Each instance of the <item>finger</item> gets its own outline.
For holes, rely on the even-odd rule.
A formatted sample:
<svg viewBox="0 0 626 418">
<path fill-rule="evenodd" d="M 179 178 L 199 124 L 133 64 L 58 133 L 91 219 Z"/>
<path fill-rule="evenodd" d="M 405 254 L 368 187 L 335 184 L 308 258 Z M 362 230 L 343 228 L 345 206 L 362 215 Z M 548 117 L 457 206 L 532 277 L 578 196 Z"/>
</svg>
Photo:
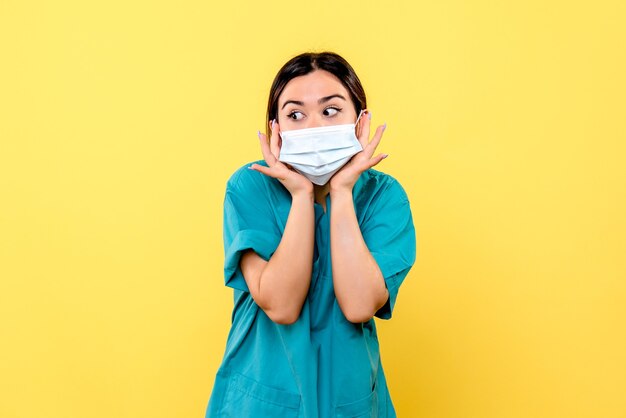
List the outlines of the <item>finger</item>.
<svg viewBox="0 0 626 418">
<path fill-rule="evenodd" d="M 273 173 L 271 169 L 271 168 L 260 165 L 255 163 L 248 167 L 249 169 L 260 172 L 268 176 L 273 177 L 274 177 Z"/>
<path fill-rule="evenodd" d="M 370 160 L 368 164 L 368 168 L 372 168 L 373 167 L 379 163 L 384 159 L 388 157 L 388 154 L 380 154 Z"/>
<path fill-rule="evenodd" d="M 280 153 L 279 140 L 280 140 L 279 133 L 279 128 L 278 124 L 274 119 L 272 122 L 271 136 L 270 139 L 270 149 L 275 158 L 278 159 Z"/>
<path fill-rule="evenodd" d="M 364 146 L 364 151 L 365 155 L 369 158 L 373 155 L 382 138 L 383 132 L 384 132 L 386 128 L 386 124 L 379 126 L 376 130 L 374 135 L 371 141 L 365 148 Z"/>
<path fill-rule="evenodd" d="M 360 128 L 360 132 L 358 136 L 358 139 L 364 149 L 367 145 L 369 140 L 370 130 L 371 118 L 371 114 L 368 109 L 364 115 L 359 122 Z"/>
<path fill-rule="evenodd" d="M 266 135 L 259 132 L 258 134 L 260 142 L 261 147 L 261 151 L 264 159 L 269 166 L 271 166 L 276 163 L 276 159 L 272 153 L 269 145 L 266 138 Z"/>
</svg>

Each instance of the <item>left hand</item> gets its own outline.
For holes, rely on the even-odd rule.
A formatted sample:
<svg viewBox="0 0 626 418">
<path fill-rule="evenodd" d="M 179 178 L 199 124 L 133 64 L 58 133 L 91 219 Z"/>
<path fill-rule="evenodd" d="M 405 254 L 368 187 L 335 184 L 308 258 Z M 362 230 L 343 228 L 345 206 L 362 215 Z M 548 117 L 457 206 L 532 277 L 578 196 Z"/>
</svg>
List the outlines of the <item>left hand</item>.
<svg viewBox="0 0 626 418">
<path fill-rule="evenodd" d="M 362 146 L 363 150 L 353 156 L 350 161 L 334 174 L 330 180 L 330 190 L 347 190 L 351 191 L 361 173 L 374 166 L 388 156 L 387 154 L 379 154 L 374 157 L 372 157 L 382 137 L 387 124 L 378 126 L 372 139 L 369 141 L 371 113 L 367 110 L 367 117 L 361 118 L 357 137 Z"/>
</svg>

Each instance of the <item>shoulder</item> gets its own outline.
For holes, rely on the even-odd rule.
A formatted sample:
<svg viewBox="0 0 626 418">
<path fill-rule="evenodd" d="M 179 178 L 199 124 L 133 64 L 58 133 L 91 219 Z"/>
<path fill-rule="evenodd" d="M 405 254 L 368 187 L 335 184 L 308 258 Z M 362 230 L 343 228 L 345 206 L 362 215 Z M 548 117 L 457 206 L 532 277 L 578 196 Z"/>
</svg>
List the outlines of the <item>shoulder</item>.
<svg viewBox="0 0 626 418">
<path fill-rule="evenodd" d="M 268 187 L 276 187 L 279 182 L 257 171 L 248 168 L 254 164 L 267 166 L 264 160 L 257 160 L 245 164 L 238 168 L 230 177 L 227 182 L 226 187 L 227 192 L 243 191 L 259 189 L 265 189 Z"/>
<path fill-rule="evenodd" d="M 369 169 L 362 173 L 357 183 L 357 193 L 367 194 L 374 199 L 395 200 L 408 201 L 408 197 L 405 190 L 398 180 L 389 174 L 373 169 Z"/>
</svg>

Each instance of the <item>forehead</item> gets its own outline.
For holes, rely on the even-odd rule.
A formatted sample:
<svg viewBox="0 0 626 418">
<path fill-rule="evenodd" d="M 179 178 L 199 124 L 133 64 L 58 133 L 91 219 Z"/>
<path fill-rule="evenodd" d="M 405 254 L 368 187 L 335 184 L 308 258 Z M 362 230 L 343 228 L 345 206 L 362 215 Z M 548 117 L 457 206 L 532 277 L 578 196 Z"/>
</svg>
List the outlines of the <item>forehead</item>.
<svg viewBox="0 0 626 418">
<path fill-rule="evenodd" d="M 351 99 L 348 91 L 337 77 L 327 71 L 321 70 L 316 70 L 312 72 L 302 76 L 295 77 L 288 82 L 279 97 L 278 103 L 279 109 L 285 101 L 290 100 L 302 101 L 306 104 L 316 104 L 319 98 L 335 94 L 342 94 L 347 100 Z"/>
</svg>

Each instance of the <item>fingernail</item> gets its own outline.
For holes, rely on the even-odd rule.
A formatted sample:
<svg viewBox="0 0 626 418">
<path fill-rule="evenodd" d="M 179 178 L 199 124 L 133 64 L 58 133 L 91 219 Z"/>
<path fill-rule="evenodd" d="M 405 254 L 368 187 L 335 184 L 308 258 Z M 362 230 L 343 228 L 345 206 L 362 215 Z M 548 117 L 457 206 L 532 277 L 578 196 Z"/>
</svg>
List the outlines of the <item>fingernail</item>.
<svg viewBox="0 0 626 418">
<path fill-rule="evenodd" d="M 274 118 L 271 122 L 271 127 L 272 131 L 274 128 L 275 120 Z"/>
<path fill-rule="evenodd" d="M 384 159 L 388 157 L 390 155 L 386 154 L 383 154 L 382 158 Z"/>
<path fill-rule="evenodd" d="M 372 115 L 372 114 L 368 109 L 368 117 L 371 121 Z"/>
<path fill-rule="evenodd" d="M 386 122 L 383 126 L 383 130 L 385 130 L 387 126 Z"/>
<path fill-rule="evenodd" d="M 259 129 L 257 132 L 257 136 L 258 136 L 260 140 L 261 138 L 261 134 Z"/>
<path fill-rule="evenodd" d="M 252 166 L 248 166 L 247 168 L 252 170 L 253 169 Z"/>
</svg>

